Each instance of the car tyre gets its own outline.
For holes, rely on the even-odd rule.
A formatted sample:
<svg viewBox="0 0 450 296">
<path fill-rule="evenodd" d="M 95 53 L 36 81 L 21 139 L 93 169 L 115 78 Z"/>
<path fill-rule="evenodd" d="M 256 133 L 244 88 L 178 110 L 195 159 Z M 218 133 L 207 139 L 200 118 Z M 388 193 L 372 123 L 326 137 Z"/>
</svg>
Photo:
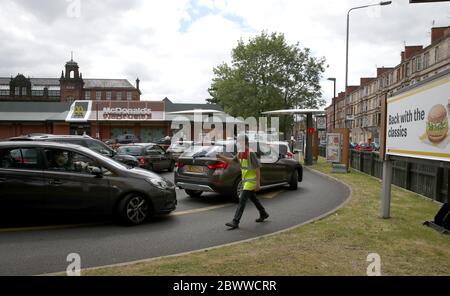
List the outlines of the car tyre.
<svg viewBox="0 0 450 296">
<path fill-rule="evenodd" d="M 138 225 L 143 223 L 152 215 L 151 205 L 148 199 L 138 194 L 129 194 L 119 202 L 117 209 L 117 217 L 120 222 L 125 225 L 130 226 Z"/>
<path fill-rule="evenodd" d="M 291 179 L 289 185 L 289 189 L 292 190 L 297 190 L 298 188 L 298 180 L 299 176 L 298 175 L 298 171 L 295 169 L 292 174 Z"/>
<path fill-rule="evenodd" d="M 175 166 L 175 162 L 173 161 L 172 160 L 168 169 L 168 172 L 174 172 Z"/>
<path fill-rule="evenodd" d="M 185 191 L 188 196 L 192 198 L 199 198 L 203 193 L 202 191 L 198 190 L 190 190 L 186 189 Z"/>
<path fill-rule="evenodd" d="M 243 190 L 243 182 L 241 179 L 237 179 L 235 182 L 231 193 L 230 196 L 231 201 L 235 202 L 239 202 L 241 194 Z"/>
</svg>

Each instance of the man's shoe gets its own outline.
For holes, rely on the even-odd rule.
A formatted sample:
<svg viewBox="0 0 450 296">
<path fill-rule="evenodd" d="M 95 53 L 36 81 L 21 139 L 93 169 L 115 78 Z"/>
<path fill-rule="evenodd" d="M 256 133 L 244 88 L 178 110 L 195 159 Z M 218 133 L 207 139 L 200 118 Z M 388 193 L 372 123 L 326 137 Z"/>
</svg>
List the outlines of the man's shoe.
<svg viewBox="0 0 450 296">
<path fill-rule="evenodd" d="M 265 221 L 265 220 L 269 218 L 269 214 L 265 213 L 264 214 L 260 216 L 260 218 L 256 220 L 257 223 L 261 223 Z"/>
<path fill-rule="evenodd" d="M 230 230 L 236 229 L 239 228 L 239 224 L 234 221 L 232 222 L 226 223 L 225 225 L 230 228 Z"/>
</svg>

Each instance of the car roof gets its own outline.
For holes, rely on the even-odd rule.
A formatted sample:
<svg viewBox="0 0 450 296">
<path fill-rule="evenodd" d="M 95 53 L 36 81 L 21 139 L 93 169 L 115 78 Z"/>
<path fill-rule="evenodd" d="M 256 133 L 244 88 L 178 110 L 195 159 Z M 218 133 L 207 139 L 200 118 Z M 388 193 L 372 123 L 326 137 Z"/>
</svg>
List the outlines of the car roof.
<svg viewBox="0 0 450 296">
<path fill-rule="evenodd" d="M 92 150 L 89 149 L 85 147 L 79 145 L 66 143 L 48 142 L 40 141 L 8 141 L 6 142 L 0 142 L 0 149 L 3 148 L 8 148 L 21 147 L 25 148 L 32 147 L 45 148 L 70 149 L 80 150 L 83 152 L 87 152 L 92 153 Z"/>
<path fill-rule="evenodd" d="M 32 135 L 26 135 L 12 138 L 9 140 L 31 140 L 36 141 L 40 140 L 53 139 L 93 139 L 92 137 L 85 135 L 87 136 L 69 135 L 52 135 L 50 134 L 36 135 L 30 134 Z"/>
</svg>

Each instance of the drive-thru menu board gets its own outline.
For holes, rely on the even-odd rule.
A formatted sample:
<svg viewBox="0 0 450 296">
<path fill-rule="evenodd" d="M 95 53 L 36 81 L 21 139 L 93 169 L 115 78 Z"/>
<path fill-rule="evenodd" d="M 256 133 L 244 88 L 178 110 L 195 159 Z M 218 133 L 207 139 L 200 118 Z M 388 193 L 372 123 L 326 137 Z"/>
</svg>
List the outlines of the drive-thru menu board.
<svg viewBox="0 0 450 296">
<path fill-rule="evenodd" d="M 386 154 L 391 155 L 434 160 L 450 162 L 450 138 L 449 127 L 450 105 L 450 73 L 429 82 L 394 97 L 387 99 L 386 136 Z"/>
</svg>

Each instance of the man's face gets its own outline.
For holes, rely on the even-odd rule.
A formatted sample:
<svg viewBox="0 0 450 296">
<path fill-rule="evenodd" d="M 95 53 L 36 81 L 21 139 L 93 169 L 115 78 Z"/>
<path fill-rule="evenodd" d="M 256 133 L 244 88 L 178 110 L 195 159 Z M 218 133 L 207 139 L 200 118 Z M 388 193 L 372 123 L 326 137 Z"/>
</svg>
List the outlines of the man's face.
<svg viewBox="0 0 450 296">
<path fill-rule="evenodd" d="M 55 161 L 58 166 L 63 166 L 67 163 L 67 159 L 65 155 L 63 154 L 65 153 L 58 153 L 55 157 Z"/>
</svg>

